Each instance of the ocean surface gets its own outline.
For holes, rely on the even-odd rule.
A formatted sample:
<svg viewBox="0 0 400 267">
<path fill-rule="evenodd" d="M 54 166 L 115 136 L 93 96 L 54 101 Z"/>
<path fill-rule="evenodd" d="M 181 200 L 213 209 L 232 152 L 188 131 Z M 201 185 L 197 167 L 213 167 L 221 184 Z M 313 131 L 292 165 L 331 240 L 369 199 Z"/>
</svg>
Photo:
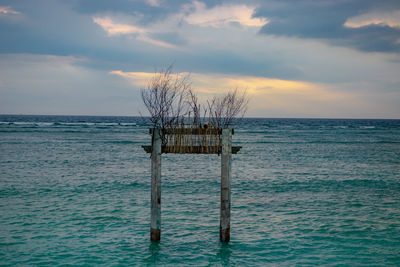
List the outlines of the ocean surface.
<svg viewBox="0 0 400 267">
<path fill-rule="evenodd" d="M 150 159 L 140 146 L 152 142 L 148 132 L 149 125 L 141 118 L 127 117 L 49 116 L 18 116 L 0 115 L 0 265 L 37 265 L 50 266 L 63 265 L 144 266 L 148 265 L 177 266 L 337 266 L 400 266 L 400 120 L 277 119 L 246 119 L 235 126 L 234 145 L 244 146 L 237 155 L 233 155 L 231 241 L 227 244 L 219 243 L 220 159 L 217 155 L 162 155 L 162 234 L 160 243 L 150 243 Z"/>
</svg>

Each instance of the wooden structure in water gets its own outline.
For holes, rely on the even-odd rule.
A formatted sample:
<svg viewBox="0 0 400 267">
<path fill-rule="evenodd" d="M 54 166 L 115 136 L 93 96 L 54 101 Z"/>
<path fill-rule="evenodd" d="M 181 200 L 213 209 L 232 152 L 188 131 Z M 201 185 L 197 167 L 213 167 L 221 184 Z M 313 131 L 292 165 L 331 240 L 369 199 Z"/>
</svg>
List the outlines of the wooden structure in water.
<svg viewBox="0 0 400 267">
<path fill-rule="evenodd" d="M 209 129 L 201 128 L 179 128 L 163 129 L 155 128 L 149 130 L 152 137 L 152 146 L 142 146 L 147 153 L 151 153 L 151 216 L 150 239 L 153 241 L 159 241 L 161 236 L 161 153 L 189 154 L 216 154 L 221 155 L 221 192 L 220 215 L 220 240 L 227 243 L 230 239 L 230 222 L 231 200 L 231 155 L 237 153 L 241 147 L 237 146 L 232 147 L 232 139 L 233 129 L 217 129 L 213 128 Z"/>
</svg>

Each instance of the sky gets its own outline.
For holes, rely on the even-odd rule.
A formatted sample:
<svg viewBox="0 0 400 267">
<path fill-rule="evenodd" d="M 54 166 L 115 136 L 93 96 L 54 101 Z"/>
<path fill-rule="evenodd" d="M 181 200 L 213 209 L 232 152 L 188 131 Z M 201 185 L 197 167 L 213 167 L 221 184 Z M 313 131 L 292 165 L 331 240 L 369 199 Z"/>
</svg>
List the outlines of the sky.
<svg viewBox="0 0 400 267">
<path fill-rule="evenodd" d="M 133 116 L 146 113 L 139 92 L 155 73 L 173 64 L 173 71 L 178 74 L 190 74 L 193 89 L 203 100 L 236 88 L 247 91 L 250 99 L 247 117 L 284 118 L 400 118 L 400 0 L 275 0 L 219 1 L 203 0 L 193 1 L 173 0 L 0 0 L 0 114 L 87 115 L 110 115 Z"/>
</svg>

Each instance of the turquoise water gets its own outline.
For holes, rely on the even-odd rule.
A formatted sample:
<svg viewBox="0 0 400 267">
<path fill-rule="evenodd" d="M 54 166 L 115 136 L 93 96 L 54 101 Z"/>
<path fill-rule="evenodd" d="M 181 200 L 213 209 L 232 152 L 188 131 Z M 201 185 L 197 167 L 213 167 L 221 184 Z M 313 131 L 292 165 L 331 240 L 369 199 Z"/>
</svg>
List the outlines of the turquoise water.
<svg viewBox="0 0 400 267">
<path fill-rule="evenodd" d="M 152 244 L 149 240 L 150 214 L 150 159 L 140 146 L 151 142 L 147 126 L 139 118 L 115 117 L 2 116 L 0 121 L 0 265 L 153 265 L 240 266 L 347 265 L 400 266 L 400 120 L 247 119 L 235 128 L 234 143 L 244 147 L 233 159 L 231 241 L 228 245 L 219 243 L 219 194 L 220 158 L 216 155 L 163 155 L 162 168 L 162 241 Z"/>
</svg>

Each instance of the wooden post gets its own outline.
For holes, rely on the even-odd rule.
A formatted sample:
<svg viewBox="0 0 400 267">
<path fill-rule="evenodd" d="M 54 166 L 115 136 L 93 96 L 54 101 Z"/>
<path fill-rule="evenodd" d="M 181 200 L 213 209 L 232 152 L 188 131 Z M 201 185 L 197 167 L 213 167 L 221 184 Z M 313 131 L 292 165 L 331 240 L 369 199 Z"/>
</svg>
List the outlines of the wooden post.
<svg viewBox="0 0 400 267">
<path fill-rule="evenodd" d="M 231 160 L 232 146 L 231 142 L 232 138 L 232 129 L 222 129 L 222 143 L 221 166 L 221 190 L 220 223 L 220 241 L 224 242 L 228 242 L 230 239 L 230 221 L 231 199 L 231 192 L 230 188 L 231 180 Z"/>
<path fill-rule="evenodd" d="M 152 143 L 151 166 L 151 218 L 150 237 L 151 241 L 159 241 L 161 233 L 161 142 L 161 130 L 158 128 L 154 128 L 152 134 Z"/>
</svg>

